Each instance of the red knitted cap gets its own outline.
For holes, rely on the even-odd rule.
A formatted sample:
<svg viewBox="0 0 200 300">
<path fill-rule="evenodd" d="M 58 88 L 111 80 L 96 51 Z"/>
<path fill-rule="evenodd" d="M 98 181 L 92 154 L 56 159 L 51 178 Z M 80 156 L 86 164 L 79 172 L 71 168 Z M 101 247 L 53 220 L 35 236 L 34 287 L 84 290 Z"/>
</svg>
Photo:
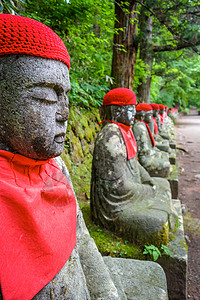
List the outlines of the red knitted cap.
<svg viewBox="0 0 200 300">
<path fill-rule="evenodd" d="M 150 104 L 153 110 L 159 110 L 160 109 L 158 104 L 154 103 L 152 103 Z"/>
<path fill-rule="evenodd" d="M 159 109 L 164 110 L 165 108 L 165 106 L 161 104 L 159 104 Z"/>
<path fill-rule="evenodd" d="M 60 38 L 55 32 L 45 25 L 35 20 L 25 17 L 15 15 L 5 14 L 0 14 L 0 55 L 19 54 L 24 54 L 59 60 L 63 62 L 70 68 L 70 58 L 67 50 L 63 42 Z"/>
<path fill-rule="evenodd" d="M 111 105 L 117 105 L 121 106 L 128 105 L 136 105 L 137 103 L 136 97 L 135 93 L 131 90 L 127 88 L 117 88 L 108 92 L 105 96 L 103 100 L 103 104 L 104 106 Z"/>
<path fill-rule="evenodd" d="M 151 105 L 150 105 L 146 103 L 139 103 L 136 107 L 136 111 L 151 111 L 152 109 Z"/>
</svg>

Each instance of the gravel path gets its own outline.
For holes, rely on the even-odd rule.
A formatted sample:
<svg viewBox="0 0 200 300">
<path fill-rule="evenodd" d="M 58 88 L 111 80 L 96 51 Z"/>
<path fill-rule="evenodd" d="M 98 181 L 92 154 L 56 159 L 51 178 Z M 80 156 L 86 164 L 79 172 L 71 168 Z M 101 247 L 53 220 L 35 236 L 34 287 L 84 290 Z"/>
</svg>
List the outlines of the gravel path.
<svg viewBox="0 0 200 300">
<path fill-rule="evenodd" d="M 200 117 L 195 110 L 192 110 L 188 116 L 183 116 L 179 118 L 176 128 L 176 132 L 177 146 L 184 149 L 186 152 L 179 150 L 178 155 L 178 162 L 181 173 L 179 177 L 179 198 L 184 205 L 185 205 L 184 222 L 185 233 L 188 246 L 188 300 L 200 300 Z"/>
</svg>

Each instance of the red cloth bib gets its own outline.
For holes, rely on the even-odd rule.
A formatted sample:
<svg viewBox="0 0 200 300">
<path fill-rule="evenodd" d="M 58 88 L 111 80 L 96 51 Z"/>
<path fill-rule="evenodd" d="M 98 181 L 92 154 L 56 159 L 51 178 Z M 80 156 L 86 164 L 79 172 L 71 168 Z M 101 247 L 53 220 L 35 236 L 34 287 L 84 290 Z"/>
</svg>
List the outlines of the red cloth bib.
<svg viewBox="0 0 200 300">
<path fill-rule="evenodd" d="M 155 134 L 158 134 L 159 130 L 158 132 L 158 127 L 157 122 L 155 117 L 153 117 L 154 126 L 154 130 Z"/>
<path fill-rule="evenodd" d="M 136 156 L 137 152 L 137 146 L 135 138 L 131 129 L 131 126 L 128 126 L 121 123 L 116 122 L 109 120 L 104 120 L 115 124 L 116 124 L 120 130 L 124 140 L 126 146 L 127 152 L 127 156 L 128 160 L 134 158 Z"/>
<path fill-rule="evenodd" d="M 18 154 L 14 154 L 7 151 L 0 150 L 0 226 L 1 230 L 0 241 L 0 283 L 4 300 L 27 300 L 31 299 L 49 282 L 50 282 L 66 263 L 76 243 L 76 200 L 72 189 L 67 179 L 63 174 L 54 160 L 41 161 L 28 158 Z"/>
<path fill-rule="evenodd" d="M 156 146 L 155 140 L 152 134 L 148 124 L 142 120 L 138 119 L 134 119 L 136 120 L 144 123 L 145 124 L 149 134 L 150 138 L 152 142 L 152 145 L 155 146 Z"/>
<path fill-rule="evenodd" d="M 159 113 L 161 124 L 162 125 L 163 125 L 164 119 L 164 115 L 162 115 Z"/>
</svg>

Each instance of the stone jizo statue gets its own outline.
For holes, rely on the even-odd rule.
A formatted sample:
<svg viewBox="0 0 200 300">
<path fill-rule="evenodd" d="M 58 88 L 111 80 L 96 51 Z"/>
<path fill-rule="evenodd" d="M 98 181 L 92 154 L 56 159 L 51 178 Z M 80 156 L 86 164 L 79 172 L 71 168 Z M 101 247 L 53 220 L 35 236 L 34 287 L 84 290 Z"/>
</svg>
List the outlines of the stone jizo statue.
<svg viewBox="0 0 200 300">
<path fill-rule="evenodd" d="M 98 224 L 133 242 L 140 243 L 155 243 L 154 239 L 162 233 L 160 232 L 166 232 L 165 236 L 168 240 L 168 234 L 166 230 L 172 230 L 177 218 L 172 205 L 170 188 L 167 180 L 162 178 L 152 178 L 144 168 L 139 163 L 136 155 L 137 149 L 136 142 L 131 129 L 135 113 L 136 97 L 133 91 L 125 88 L 118 88 L 108 92 L 103 99 L 104 119 L 101 130 L 96 139 L 93 157 L 91 187 L 91 212 L 93 221 Z"/>
<path fill-rule="evenodd" d="M 68 299 L 72 300 L 83 299 L 120 299 L 118 291 L 113 282 L 103 260 L 87 230 L 75 198 L 68 171 L 61 158 L 53 158 L 61 154 L 63 149 L 68 117 L 68 98 L 67 94 L 70 89 L 69 71 L 70 65 L 70 60 L 67 50 L 59 37 L 48 27 L 32 19 L 11 15 L 0 14 L 0 142 L 0 193 L 1 219 L 0 255 L 1 299 L 9 300 L 46 299 Z"/>
<path fill-rule="evenodd" d="M 176 143 L 174 139 L 174 128 L 172 124 L 169 125 L 173 127 L 171 130 L 171 128 L 167 126 L 167 122 L 170 122 L 171 124 L 171 121 L 166 121 L 168 117 L 168 115 L 166 118 L 166 109 L 165 105 L 161 104 L 159 104 L 159 115 L 157 120 L 159 132 L 160 136 L 165 139 L 169 140 L 170 147 L 174 149 L 176 147 Z"/>
<path fill-rule="evenodd" d="M 147 170 L 150 176 L 168 177 L 170 171 L 170 167 L 169 157 L 167 153 L 159 150 L 156 146 L 156 143 L 154 138 L 149 127 L 150 121 L 151 123 L 153 113 L 152 112 L 152 108 L 149 104 L 145 103 L 141 103 L 136 106 L 136 115 L 133 127 L 133 132 L 135 136 L 137 142 L 138 156 L 139 161 L 143 167 Z M 144 121 L 140 117 L 141 111 L 143 111 L 144 115 Z"/>
</svg>

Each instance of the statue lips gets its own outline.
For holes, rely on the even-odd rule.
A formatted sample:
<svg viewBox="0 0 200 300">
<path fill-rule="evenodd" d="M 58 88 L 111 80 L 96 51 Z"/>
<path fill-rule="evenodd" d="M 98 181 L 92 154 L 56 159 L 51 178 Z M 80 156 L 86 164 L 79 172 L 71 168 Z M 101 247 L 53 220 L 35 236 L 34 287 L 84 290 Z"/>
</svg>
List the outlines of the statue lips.
<svg viewBox="0 0 200 300">
<path fill-rule="evenodd" d="M 64 143 L 65 139 L 65 133 L 62 133 L 55 135 L 54 141 L 59 144 L 60 144 Z"/>
</svg>

